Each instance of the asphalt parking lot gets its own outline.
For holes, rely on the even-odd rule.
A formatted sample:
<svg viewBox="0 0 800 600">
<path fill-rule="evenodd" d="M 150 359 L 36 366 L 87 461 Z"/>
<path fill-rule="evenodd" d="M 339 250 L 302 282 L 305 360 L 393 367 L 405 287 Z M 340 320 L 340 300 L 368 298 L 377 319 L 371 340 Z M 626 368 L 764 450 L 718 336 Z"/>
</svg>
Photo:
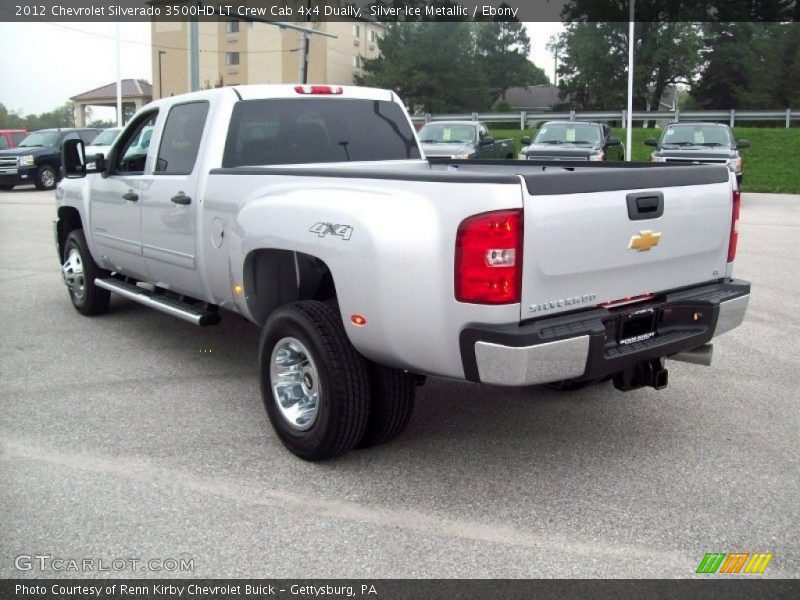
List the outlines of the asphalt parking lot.
<svg viewBox="0 0 800 600">
<path fill-rule="evenodd" d="M 201 329 L 116 297 L 107 316 L 85 319 L 72 308 L 61 280 L 52 239 L 53 193 L 22 189 L 0 194 L 0 346 L 0 577 L 76 576 L 75 572 L 17 571 L 14 557 L 39 553 L 67 559 L 194 558 L 193 572 L 103 572 L 100 576 L 407 577 L 691 577 L 706 552 L 771 552 L 775 555 L 762 577 L 800 577 L 800 418 L 800 318 L 797 303 L 800 293 L 800 196 L 749 194 L 744 195 L 736 276 L 751 280 L 754 289 L 747 319 L 741 327 L 717 340 L 712 368 L 670 362 L 670 387 L 623 394 L 606 385 L 566 394 L 543 388 L 501 389 L 433 379 L 419 392 L 416 412 L 405 434 L 392 444 L 322 464 L 306 464 L 285 451 L 270 428 L 260 399 L 256 370 L 257 329 L 232 315 L 218 327 Z"/>
</svg>

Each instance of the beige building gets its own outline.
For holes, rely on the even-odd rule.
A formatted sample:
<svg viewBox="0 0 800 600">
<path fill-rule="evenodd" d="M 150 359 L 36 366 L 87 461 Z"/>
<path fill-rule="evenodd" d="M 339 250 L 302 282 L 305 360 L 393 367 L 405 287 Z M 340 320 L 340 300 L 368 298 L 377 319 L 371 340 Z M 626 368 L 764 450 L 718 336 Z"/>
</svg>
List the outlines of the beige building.
<svg viewBox="0 0 800 600">
<path fill-rule="evenodd" d="M 269 24 L 233 20 L 220 22 L 198 22 L 199 58 L 199 83 L 201 89 L 226 85 L 278 83 L 295 83 L 299 82 L 302 35 L 300 31 Z M 354 76 L 360 72 L 361 59 L 378 57 L 378 42 L 385 28 L 379 23 L 360 21 L 296 23 L 337 36 L 333 38 L 319 35 L 309 35 L 308 72 L 307 83 L 348 85 L 354 83 Z M 152 38 L 153 98 L 188 92 L 191 88 L 190 61 L 190 23 L 155 21 L 151 24 Z"/>
</svg>

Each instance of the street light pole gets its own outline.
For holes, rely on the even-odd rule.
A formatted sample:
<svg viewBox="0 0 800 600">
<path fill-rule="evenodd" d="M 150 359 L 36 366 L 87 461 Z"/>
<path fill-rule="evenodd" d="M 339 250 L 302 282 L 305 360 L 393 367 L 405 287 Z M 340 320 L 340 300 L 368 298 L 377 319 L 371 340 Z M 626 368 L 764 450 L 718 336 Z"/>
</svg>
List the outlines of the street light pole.
<svg viewBox="0 0 800 600">
<path fill-rule="evenodd" d="M 626 151 L 626 161 L 632 161 L 632 118 L 633 104 L 632 100 L 633 92 L 633 81 L 634 75 L 633 71 L 634 63 L 634 46 L 635 42 L 634 37 L 635 0 L 629 0 L 629 12 L 628 67 L 627 96 Z"/>
<path fill-rule="evenodd" d="M 162 56 L 167 52 L 163 50 L 158 50 L 158 65 L 159 87 L 159 98 L 163 98 L 162 77 Z"/>
</svg>

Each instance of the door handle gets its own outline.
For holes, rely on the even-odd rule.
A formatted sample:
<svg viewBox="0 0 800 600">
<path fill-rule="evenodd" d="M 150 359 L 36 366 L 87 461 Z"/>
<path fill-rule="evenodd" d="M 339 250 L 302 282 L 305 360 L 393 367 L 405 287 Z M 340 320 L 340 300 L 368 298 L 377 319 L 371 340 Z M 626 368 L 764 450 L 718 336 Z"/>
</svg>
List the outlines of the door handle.
<svg viewBox="0 0 800 600">
<path fill-rule="evenodd" d="M 191 202 L 191 198 L 185 195 L 185 193 L 181 191 L 176 195 L 171 198 L 171 201 L 176 204 L 183 205 L 189 205 Z"/>
<path fill-rule="evenodd" d="M 138 201 L 138 195 L 131 190 L 124 194 L 123 194 L 122 198 L 127 201 Z"/>
</svg>

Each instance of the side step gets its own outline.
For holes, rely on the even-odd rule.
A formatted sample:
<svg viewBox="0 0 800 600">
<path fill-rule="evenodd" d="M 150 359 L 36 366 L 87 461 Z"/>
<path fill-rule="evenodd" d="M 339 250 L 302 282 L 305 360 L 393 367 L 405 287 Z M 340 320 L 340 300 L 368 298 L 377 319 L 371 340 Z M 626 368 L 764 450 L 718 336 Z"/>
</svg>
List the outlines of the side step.
<svg viewBox="0 0 800 600">
<path fill-rule="evenodd" d="M 161 311 L 165 313 L 196 325 L 203 326 L 215 325 L 220 322 L 220 315 L 216 312 L 203 309 L 181 301 L 159 295 L 130 283 L 111 277 L 113 278 L 96 278 L 94 282 L 97 286 L 144 305 Z"/>
</svg>

